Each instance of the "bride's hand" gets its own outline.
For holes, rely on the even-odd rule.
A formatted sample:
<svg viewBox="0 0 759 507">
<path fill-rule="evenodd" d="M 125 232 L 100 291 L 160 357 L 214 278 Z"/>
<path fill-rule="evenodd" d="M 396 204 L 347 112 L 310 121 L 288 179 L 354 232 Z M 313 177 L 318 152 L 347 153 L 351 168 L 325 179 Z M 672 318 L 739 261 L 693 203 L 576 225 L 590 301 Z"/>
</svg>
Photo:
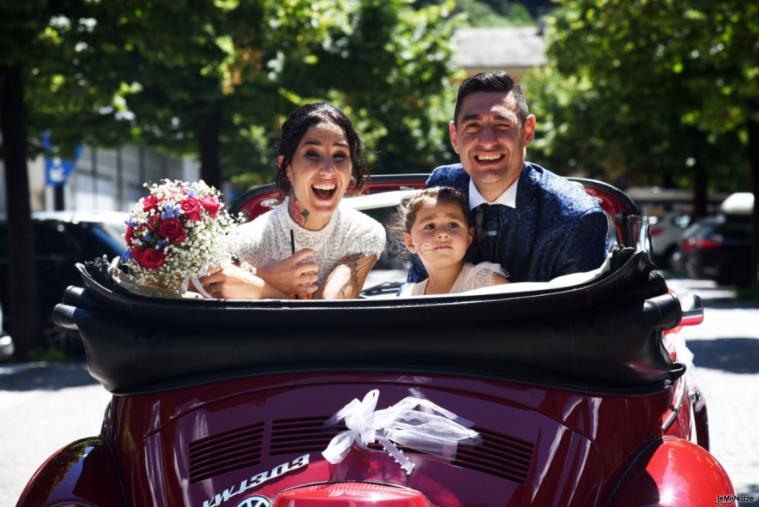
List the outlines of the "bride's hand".
<svg viewBox="0 0 759 507">
<path fill-rule="evenodd" d="M 204 276 L 199 279 L 204 290 L 214 298 L 233 299 L 259 299 L 272 296 L 267 294 L 265 281 L 248 271 L 232 264 L 221 269 L 217 269 Z"/>
<path fill-rule="evenodd" d="M 262 267 L 257 268 L 256 275 L 289 297 L 310 298 L 317 289 L 319 264 L 313 261 L 315 253 L 312 249 L 305 248 L 283 260 L 270 263 Z"/>
</svg>

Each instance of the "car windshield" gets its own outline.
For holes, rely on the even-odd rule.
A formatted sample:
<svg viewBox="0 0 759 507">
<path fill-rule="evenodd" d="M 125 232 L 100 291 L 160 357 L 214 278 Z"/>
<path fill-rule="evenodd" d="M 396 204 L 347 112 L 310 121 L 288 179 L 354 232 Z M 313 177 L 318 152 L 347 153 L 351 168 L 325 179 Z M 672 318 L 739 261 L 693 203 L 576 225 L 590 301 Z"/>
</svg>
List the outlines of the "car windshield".
<svg viewBox="0 0 759 507">
<path fill-rule="evenodd" d="M 689 238 L 701 234 L 701 235 L 710 233 L 716 227 L 720 224 L 720 220 L 716 218 L 709 218 L 711 219 L 706 219 L 696 222 L 686 229 L 683 233 L 683 238 Z"/>
<path fill-rule="evenodd" d="M 126 243 L 124 237 L 124 224 L 106 223 L 99 223 L 97 224 L 93 224 L 92 230 L 93 234 L 100 238 L 105 243 L 112 247 L 113 251 L 121 252 L 126 249 Z"/>
<path fill-rule="evenodd" d="M 672 218 L 672 222 L 678 227 L 682 229 L 687 228 L 691 224 L 692 220 L 691 215 L 687 214 L 678 214 Z"/>
</svg>

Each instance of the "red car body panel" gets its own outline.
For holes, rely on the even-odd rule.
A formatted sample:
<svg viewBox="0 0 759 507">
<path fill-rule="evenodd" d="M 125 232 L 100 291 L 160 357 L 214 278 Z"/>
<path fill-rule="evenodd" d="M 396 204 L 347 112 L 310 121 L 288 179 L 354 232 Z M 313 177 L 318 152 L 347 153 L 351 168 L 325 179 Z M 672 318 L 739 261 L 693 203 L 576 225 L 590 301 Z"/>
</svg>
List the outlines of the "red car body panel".
<svg viewBox="0 0 759 507">
<path fill-rule="evenodd" d="M 360 304 L 339 306 L 315 302 L 299 302 L 292 314 L 294 321 L 320 326 L 334 320 L 336 333 L 352 331 L 312 357 L 317 367 L 284 371 L 274 354 L 273 363 L 250 361 L 253 372 L 232 370 L 223 376 L 191 369 L 175 381 L 176 361 L 214 358 L 214 345 L 266 347 L 266 338 L 307 345 L 310 338 L 328 341 L 325 330 L 289 322 L 288 333 L 265 333 L 277 320 L 267 321 L 267 308 L 288 311 L 275 302 L 251 307 L 260 317 L 263 334 L 234 327 L 242 341 L 213 335 L 213 324 L 202 341 L 190 336 L 162 336 L 160 332 L 90 336 L 130 322 L 97 302 L 97 293 L 85 291 L 56 311 L 63 326 L 80 325 L 93 375 L 115 393 L 98 438 L 84 440 L 63 449 L 42 466 L 26 488 L 18 505 L 50 505 L 70 501 L 96 505 L 243 507 L 345 505 L 291 489 L 308 484 L 372 483 L 403 487 L 421 495 L 408 497 L 440 507 L 543 505 L 581 506 L 658 504 L 674 491 L 677 499 L 714 501 L 717 495 L 733 494 L 729 479 L 715 458 L 692 442 L 708 443 L 705 407 L 697 403 L 684 375 L 661 344 L 662 329 L 697 324 L 699 312 L 661 318 L 670 325 L 641 322 L 641 329 L 654 329 L 653 334 L 635 337 L 647 351 L 637 357 L 636 346 L 615 348 L 612 340 L 584 343 L 572 335 L 562 342 L 565 330 L 543 325 L 541 339 L 571 353 L 572 364 L 606 366 L 592 359 L 598 348 L 582 349 L 597 342 L 612 361 L 627 361 L 598 374 L 610 383 L 586 383 L 582 368 L 560 369 L 580 375 L 579 382 L 562 384 L 560 377 L 540 377 L 542 364 L 522 381 L 520 375 L 483 369 L 477 375 L 425 367 L 386 368 L 362 361 L 353 369 L 321 359 L 342 356 L 328 347 L 348 347 L 384 330 L 380 323 L 401 314 L 399 327 L 432 325 L 409 321 L 411 308 L 378 305 L 371 330 L 358 324 L 355 316 L 376 307 Z M 390 406 L 413 392 L 472 421 L 482 440 L 476 446 L 460 446 L 452 460 L 404 449 L 417 468 L 408 476 L 381 447 L 353 448 L 342 462 L 332 465 L 320 453 L 343 428 L 325 422 L 347 403 L 373 389 L 380 389 L 379 409 Z M 634 205 L 621 192 L 579 179 L 600 202 L 616 225 L 616 236 L 623 245 L 634 246 L 646 231 Z M 525 308 L 521 300 L 509 302 L 490 298 L 456 309 L 457 302 L 432 304 L 429 315 L 481 315 L 501 325 L 490 309 Z M 122 300 L 130 319 L 136 321 L 141 308 L 161 315 L 161 303 L 187 317 L 180 304 Z M 274 189 L 268 187 L 251 193 L 249 203 L 235 206 L 251 215 L 262 212 Z M 385 190 L 422 186 L 423 175 L 398 179 L 379 179 Z M 440 339 L 441 361 L 460 354 L 457 343 Z M 631 294 L 632 304 L 656 310 L 652 295 Z M 142 366 L 140 354 L 150 355 L 152 371 L 131 377 L 130 372 Z M 368 487 L 363 497 L 388 502 L 398 490 L 370 493 Z M 490 335 L 473 340 L 460 337 L 462 347 L 493 343 Z M 589 339 L 607 321 L 588 319 Z M 595 295 L 569 290 L 559 295 L 591 300 Z M 614 383 L 624 367 L 629 382 L 639 374 L 640 383 Z M 649 275 L 632 270 L 646 291 Z M 666 380 L 651 382 L 664 367 L 670 369 Z M 214 311 L 245 310 L 245 307 L 221 307 L 208 314 L 220 318 Z M 388 340 L 387 347 L 402 347 L 405 339 Z M 135 356 L 124 363 L 119 355 L 124 350 Z M 307 320 L 310 311 L 328 320 Z M 408 354 L 420 354 L 420 347 L 406 347 Z M 166 379 L 159 378 L 162 367 L 172 372 Z M 435 342 L 424 334 L 432 355 Z M 511 357 L 500 348 L 495 357 Z M 641 314 L 646 321 L 656 311 Z"/>
<path fill-rule="evenodd" d="M 699 446 L 682 439 L 670 437 L 655 441 L 638 456 L 612 500 L 610 505 L 668 505 L 687 506 L 738 505 L 734 499 L 732 483 L 722 467 L 711 454 Z"/>
<path fill-rule="evenodd" d="M 348 480 L 400 484 L 420 491 L 435 505 L 593 505 L 614 487 L 613 479 L 640 448 L 663 435 L 659 420 L 644 415 L 664 413 L 672 403 L 678 387 L 647 396 L 586 396 L 516 384 L 461 378 L 353 374 L 349 375 L 300 375 L 229 381 L 218 384 L 157 394 L 113 398 L 111 422 L 103 431 L 128 445 L 115 449 L 127 475 L 125 482 L 134 486 L 130 493 L 134 505 L 237 505 L 233 502 L 252 494 L 270 497 L 295 484 Z M 457 414 L 476 414 L 476 428 L 485 435 L 489 450 L 454 468 L 428 455 L 414 454 L 417 471 L 408 478 L 385 452 L 354 449 L 347 460 L 338 465 L 328 465 L 319 454 L 339 430 L 323 423 L 346 402 L 374 388 L 380 388 L 382 405 L 395 403 L 419 386 L 430 400 L 444 407 L 456 407 Z M 185 437 L 199 440 L 261 423 L 261 454 L 252 464 L 192 482 L 192 455 Z M 308 453 L 310 464 L 304 469 L 239 493 L 241 483 L 262 472 L 270 470 Z M 273 450 L 280 421 L 302 422 L 287 449 Z M 235 448 L 233 436 L 229 447 L 220 446 L 218 469 L 223 470 L 225 453 L 242 455 L 231 460 L 250 458 L 252 452 L 243 445 Z M 230 502 L 216 502 L 212 499 L 227 490 Z M 643 415 L 638 419 L 630 419 L 630 412 Z"/>
<path fill-rule="evenodd" d="M 112 454 L 106 442 L 101 437 L 92 437 L 79 440 L 68 445 L 56 452 L 38 469 L 22 493 L 17 507 L 37 507 L 46 505 L 117 506 L 129 506 L 123 484 Z"/>
</svg>

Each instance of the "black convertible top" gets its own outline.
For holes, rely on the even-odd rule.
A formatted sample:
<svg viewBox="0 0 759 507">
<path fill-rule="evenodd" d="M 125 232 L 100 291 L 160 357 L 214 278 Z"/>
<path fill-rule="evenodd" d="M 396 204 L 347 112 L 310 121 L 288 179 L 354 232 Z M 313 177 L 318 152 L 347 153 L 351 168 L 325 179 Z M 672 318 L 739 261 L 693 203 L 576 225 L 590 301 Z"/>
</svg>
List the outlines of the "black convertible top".
<svg viewBox="0 0 759 507">
<path fill-rule="evenodd" d="M 59 325 L 81 331 L 91 374 L 113 393 L 167 389 L 226 378 L 275 372 L 342 371 L 394 371 L 481 376 L 593 393 L 645 392 L 662 389 L 683 372 L 682 366 L 672 363 L 661 342 L 661 330 L 677 326 L 683 312 L 645 253 L 626 248 L 613 253 L 611 271 L 599 279 L 581 285 L 516 293 L 378 300 L 318 301 L 281 300 L 237 301 L 163 299 L 128 293 L 110 280 L 104 262 L 79 265 L 85 288 L 70 287 L 55 312 Z"/>
</svg>

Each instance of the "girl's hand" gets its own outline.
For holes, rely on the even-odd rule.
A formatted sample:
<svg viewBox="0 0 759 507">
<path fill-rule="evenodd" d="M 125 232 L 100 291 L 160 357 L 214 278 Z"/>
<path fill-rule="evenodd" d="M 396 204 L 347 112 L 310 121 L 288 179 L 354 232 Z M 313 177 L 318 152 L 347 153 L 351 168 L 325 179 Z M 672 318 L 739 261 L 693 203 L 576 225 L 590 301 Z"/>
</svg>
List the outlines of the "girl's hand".
<svg viewBox="0 0 759 507">
<path fill-rule="evenodd" d="M 270 263 L 262 267 L 257 268 L 256 275 L 265 281 L 269 285 L 287 297 L 297 297 L 303 299 L 310 299 L 317 290 L 319 264 L 312 260 L 316 253 L 311 249 L 305 248 L 283 260 Z"/>
</svg>

